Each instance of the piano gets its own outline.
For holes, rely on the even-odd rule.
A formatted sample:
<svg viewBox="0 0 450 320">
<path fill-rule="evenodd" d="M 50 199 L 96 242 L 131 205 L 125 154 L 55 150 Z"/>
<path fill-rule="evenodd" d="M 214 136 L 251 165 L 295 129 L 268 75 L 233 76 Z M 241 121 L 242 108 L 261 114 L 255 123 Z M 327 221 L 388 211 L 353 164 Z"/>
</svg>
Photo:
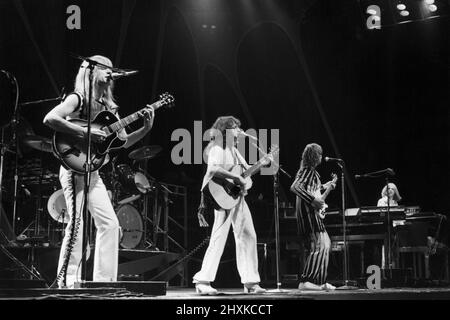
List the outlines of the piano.
<svg viewBox="0 0 450 320">
<path fill-rule="evenodd" d="M 353 236 L 348 239 L 352 238 L 361 240 L 374 238 L 373 234 L 380 235 L 375 238 L 381 239 L 387 231 L 388 212 L 387 207 L 362 207 L 360 208 L 351 208 L 346 210 L 346 215 L 345 219 L 346 225 L 346 235 Z M 432 223 L 440 220 L 446 217 L 432 212 L 421 212 L 420 207 L 414 206 L 415 207 L 398 206 L 389 208 L 389 219 L 394 230 L 397 226 L 409 225 L 415 222 L 428 222 Z M 330 236 L 342 236 L 343 232 L 341 211 L 331 211 L 326 214 L 324 222 Z"/>
</svg>

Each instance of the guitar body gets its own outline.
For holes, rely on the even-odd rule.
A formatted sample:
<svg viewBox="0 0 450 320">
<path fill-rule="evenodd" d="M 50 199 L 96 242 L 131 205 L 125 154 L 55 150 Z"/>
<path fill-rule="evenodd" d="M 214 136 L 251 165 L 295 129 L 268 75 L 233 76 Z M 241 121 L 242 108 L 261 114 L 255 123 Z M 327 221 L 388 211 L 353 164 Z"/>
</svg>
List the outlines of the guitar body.
<svg viewBox="0 0 450 320">
<path fill-rule="evenodd" d="M 328 206 L 325 202 L 320 209 L 315 209 L 315 214 L 319 216 L 321 218 L 319 219 L 324 219 L 326 215 L 326 210 L 328 207 Z M 331 185 L 329 185 L 325 192 L 321 195 L 319 191 L 318 190 L 315 196 L 322 199 L 324 202 L 329 193 L 332 189 Z M 332 180 L 331 183 L 334 184 L 336 183 L 337 179 L 337 174 L 336 176 L 333 172 L 332 176 Z"/>
<path fill-rule="evenodd" d="M 234 208 L 238 204 L 242 191 L 242 189 L 238 186 L 230 179 L 225 179 L 221 178 L 213 177 L 209 182 L 207 186 L 209 193 L 216 203 L 218 207 L 227 210 Z M 241 169 L 239 165 L 237 165 L 231 168 L 230 172 L 240 175 L 241 173 Z M 246 178 L 246 184 L 244 187 L 245 191 L 250 189 L 252 185 L 252 181 L 250 177 Z"/>
<path fill-rule="evenodd" d="M 326 210 L 328 207 L 327 203 L 326 205 L 325 203 L 320 210 L 316 210 L 315 213 L 322 219 L 324 219 L 326 215 Z"/>
<path fill-rule="evenodd" d="M 85 172 L 84 167 L 86 161 L 87 145 L 86 140 L 75 137 L 71 135 L 59 132 L 55 132 L 53 139 L 53 151 L 66 169 L 82 174 Z M 120 148 L 127 142 L 119 139 L 118 134 L 114 132 L 108 135 L 106 139 L 101 143 L 91 143 L 91 171 L 95 171 L 101 168 L 104 163 L 109 150 Z M 109 125 L 118 121 L 118 118 L 112 113 L 108 111 L 102 111 L 92 120 L 91 128 L 102 130 L 104 127 Z M 87 121 L 80 119 L 71 119 L 70 122 L 83 127 L 87 127 Z"/>
</svg>

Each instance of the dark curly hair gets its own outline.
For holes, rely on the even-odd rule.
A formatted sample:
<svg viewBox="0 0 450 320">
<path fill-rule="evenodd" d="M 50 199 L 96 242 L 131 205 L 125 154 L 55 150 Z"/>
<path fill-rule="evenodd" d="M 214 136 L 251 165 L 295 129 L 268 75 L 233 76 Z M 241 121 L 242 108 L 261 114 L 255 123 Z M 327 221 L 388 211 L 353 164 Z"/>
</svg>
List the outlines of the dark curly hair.
<svg viewBox="0 0 450 320">
<path fill-rule="evenodd" d="M 220 116 L 222 117 L 218 117 L 210 129 L 210 135 L 211 141 L 216 141 L 214 142 L 220 143 L 219 138 L 222 139 L 222 144 L 224 148 L 227 140 L 222 138 L 227 136 L 226 135 L 226 131 L 227 129 L 231 129 L 236 127 L 240 127 L 241 123 L 240 120 L 232 116 Z"/>
<path fill-rule="evenodd" d="M 305 167 L 316 167 L 320 162 L 320 157 L 322 154 L 322 150 L 321 146 L 315 143 L 312 143 L 305 146 L 302 156 L 302 159 L 300 167 L 302 168 Z"/>
<path fill-rule="evenodd" d="M 226 143 L 226 139 L 223 139 L 223 137 L 226 137 L 226 130 L 231 129 L 235 127 L 240 127 L 241 124 L 240 120 L 232 116 L 222 116 L 218 117 L 212 126 L 209 130 L 210 137 L 210 141 L 206 148 L 205 147 L 204 153 L 207 159 L 210 150 L 213 145 L 221 143 L 221 147 L 225 149 Z"/>
</svg>

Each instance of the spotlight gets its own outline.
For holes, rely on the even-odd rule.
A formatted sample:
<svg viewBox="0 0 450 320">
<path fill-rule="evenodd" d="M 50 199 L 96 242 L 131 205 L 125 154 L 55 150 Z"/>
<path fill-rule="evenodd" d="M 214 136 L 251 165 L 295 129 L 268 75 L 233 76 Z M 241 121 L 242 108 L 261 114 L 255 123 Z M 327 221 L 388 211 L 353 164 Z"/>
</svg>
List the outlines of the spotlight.
<svg viewBox="0 0 450 320">
<path fill-rule="evenodd" d="M 437 6 L 433 4 L 432 4 L 428 6 L 428 9 L 432 12 L 438 11 L 437 10 Z"/>
<path fill-rule="evenodd" d="M 400 11 L 400 15 L 404 17 L 409 16 L 409 11 L 405 10 L 401 10 L 403 11 Z"/>
<path fill-rule="evenodd" d="M 425 2 L 427 5 L 431 5 L 434 4 L 435 1 L 433 0 L 425 0 Z"/>
<path fill-rule="evenodd" d="M 397 9 L 401 11 L 405 10 L 406 8 L 406 6 L 404 4 L 400 3 L 398 4 L 397 5 Z"/>
</svg>

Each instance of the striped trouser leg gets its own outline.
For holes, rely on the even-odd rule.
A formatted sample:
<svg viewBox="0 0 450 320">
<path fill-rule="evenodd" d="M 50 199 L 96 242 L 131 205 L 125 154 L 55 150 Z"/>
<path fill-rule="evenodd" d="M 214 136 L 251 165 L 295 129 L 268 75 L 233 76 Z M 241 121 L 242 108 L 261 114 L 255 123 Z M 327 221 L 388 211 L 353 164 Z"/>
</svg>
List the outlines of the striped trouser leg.
<svg viewBox="0 0 450 320">
<path fill-rule="evenodd" d="M 327 271 L 329 259 L 329 253 L 331 242 L 329 237 L 326 231 L 322 232 L 317 232 L 311 235 L 310 251 L 305 264 L 301 278 L 300 282 L 305 282 L 307 281 L 319 285 L 325 283 L 327 275 Z"/>
</svg>

